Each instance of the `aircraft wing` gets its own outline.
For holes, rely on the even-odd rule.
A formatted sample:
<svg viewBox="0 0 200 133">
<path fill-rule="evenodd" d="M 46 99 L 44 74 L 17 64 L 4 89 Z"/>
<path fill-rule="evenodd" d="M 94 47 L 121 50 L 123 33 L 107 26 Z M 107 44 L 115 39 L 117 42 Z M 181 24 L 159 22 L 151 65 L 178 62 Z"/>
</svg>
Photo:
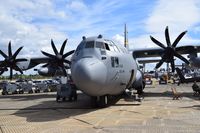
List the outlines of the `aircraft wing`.
<svg viewBox="0 0 200 133">
<path fill-rule="evenodd" d="M 34 58 L 30 58 L 30 62 L 28 68 L 26 69 L 30 69 L 40 64 L 48 63 L 51 62 L 52 59 L 48 57 L 36 57 Z M 66 58 L 66 59 L 70 61 L 71 61 L 71 59 L 72 55 L 71 55 Z"/>
<path fill-rule="evenodd" d="M 28 61 L 25 61 L 18 63 L 18 66 L 23 70 L 27 70 L 32 68 L 40 64 L 48 63 L 50 60 L 50 58 L 46 57 L 37 57 L 35 58 L 30 58 L 26 60 Z"/>
<path fill-rule="evenodd" d="M 133 50 L 133 52 L 132 53 L 134 58 L 140 58 L 155 57 L 161 57 L 162 53 L 163 55 L 164 49 L 158 48 L 147 48 L 143 49 Z M 196 53 L 200 52 L 200 44 L 199 46 L 191 45 L 186 45 L 188 46 L 184 46 L 176 47 L 176 51 L 180 54 L 189 54 L 193 52 L 198 52 Z"/>
<path fill-rule="evenodd" d="M 163 51 L 163 49 L 159 48 L 144 48 L 146 49 L 142 49 L 134 50 L 132 53 L 132 54 L 134 58 L 138 58 L 153 57 L 160 57 Z"/>
<path fill-rule="evenodd" d="M 48 63 L 50 59 L 51 58 L 45 57 L 39 57 L 37 58 L 31 58 L 30 61 L 32 62 L 29 62 L 35 64 L 39 64 Z"/>
<path fill-rule="evenodd" d="M 199 46 L 195 45 L 197 46 L 193 45 L 190 45 L 186 46 L 181 46 L 176 48 L 177 52 L 181 54 L 189 54 L 195 52 L 199 53 L 200 51 L 200 44 Z"/>
<path fill-rule="evenodd" d="M 156 61 L 156 63 L 160 61 L 160 59 L 152 59 L 146 60 L 147 59 L 143 60 L 138 60 L 138 63 L 142 64 L 145 63 L 145 64 L 148 63 L 155 63 Z"/>
</svg>

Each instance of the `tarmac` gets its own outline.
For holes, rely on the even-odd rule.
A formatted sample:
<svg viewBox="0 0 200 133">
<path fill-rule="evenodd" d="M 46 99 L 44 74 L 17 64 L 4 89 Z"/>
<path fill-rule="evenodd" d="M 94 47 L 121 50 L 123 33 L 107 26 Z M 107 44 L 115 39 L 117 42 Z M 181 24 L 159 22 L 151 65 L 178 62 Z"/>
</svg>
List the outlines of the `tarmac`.
<svg viewBox="0 0 200 133">
<path fill-rule="evenodd" d="M 177 86 L 177 91 L 182 93 L 183 98 L 179 100 L 172 100 L 172 93 L 169 85 L 146 86 L 144 99 L 140 102 L 127 98 L 127 97 L 119 99 L 116 103 L 106 108 L 98 109 L 94 109 L 90 107 L 90 98 L 82 93 L 79 93 L 77 102 L 61 102 L 57 103 L 55 99 L 56 95 L 55 91 L 50 93 L 24 94 L 16 95 L 0 96 L 0 133 L 96 133 L 130 133 L 195 133 L 200 133 L 200 97 L 193 96 L 191 84 Z"/>
</svg>

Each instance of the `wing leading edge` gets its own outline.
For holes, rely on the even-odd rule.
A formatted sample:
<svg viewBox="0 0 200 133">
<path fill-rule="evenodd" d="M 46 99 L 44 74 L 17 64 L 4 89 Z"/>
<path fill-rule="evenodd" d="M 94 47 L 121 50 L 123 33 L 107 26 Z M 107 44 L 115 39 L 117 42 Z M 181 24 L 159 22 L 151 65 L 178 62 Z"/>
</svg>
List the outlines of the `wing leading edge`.
<svg viewBox="0 0 200 133">
<path fill-rule="evenodd" d="M 132 54 L 134 58 L 141 58 L 156 57 L 161 57 L 164 51 L 163 49 L 159 48 L 144 48 L 146 49 L 142 49 L 134 50 L 132 53 Z M 199 53 L 200 51 L 200 46 L 188 45 L 186 46 L 184 46 L 176 47 L 176 51 L 180 54 L 190 54 L 194 52 Z"/>
</svg>

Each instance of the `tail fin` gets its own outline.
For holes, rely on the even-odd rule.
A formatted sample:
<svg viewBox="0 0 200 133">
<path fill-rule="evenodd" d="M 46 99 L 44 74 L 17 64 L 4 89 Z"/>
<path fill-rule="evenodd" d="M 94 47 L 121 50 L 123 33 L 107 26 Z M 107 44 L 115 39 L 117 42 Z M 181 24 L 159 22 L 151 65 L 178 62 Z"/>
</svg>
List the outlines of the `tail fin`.
<svg viewBox="0 0 200 133">
<path fill-rule="evenodd" d="M 184 83 L 185 79 L 185 78 L 182 73 L 180 69 L 178 68 L 176 68 L 177 73 L 179 76 L 181 84 L 182 83 Z"/>
</svg>

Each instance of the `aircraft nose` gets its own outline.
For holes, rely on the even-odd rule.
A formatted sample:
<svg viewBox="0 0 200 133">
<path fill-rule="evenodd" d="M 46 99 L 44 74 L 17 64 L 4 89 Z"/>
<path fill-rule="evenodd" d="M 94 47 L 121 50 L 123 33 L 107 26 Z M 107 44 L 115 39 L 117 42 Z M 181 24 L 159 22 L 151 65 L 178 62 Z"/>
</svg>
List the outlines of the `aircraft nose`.
<svg viewBox="0 0 200 133">
<path fill-rule="evenodd" d="M 106 81 L 107 73 L 107 69 L 104 63 L 96 59 L 92 58 L 87 58 L 85 59 L 81 59 L 75 63 L 72 67 L 72 77 L 76 86 L 84 92 L 89 95 L 96 96 L 98 95 L 98 93 L 101 89 L 105 83 Z"/>
</svg>

